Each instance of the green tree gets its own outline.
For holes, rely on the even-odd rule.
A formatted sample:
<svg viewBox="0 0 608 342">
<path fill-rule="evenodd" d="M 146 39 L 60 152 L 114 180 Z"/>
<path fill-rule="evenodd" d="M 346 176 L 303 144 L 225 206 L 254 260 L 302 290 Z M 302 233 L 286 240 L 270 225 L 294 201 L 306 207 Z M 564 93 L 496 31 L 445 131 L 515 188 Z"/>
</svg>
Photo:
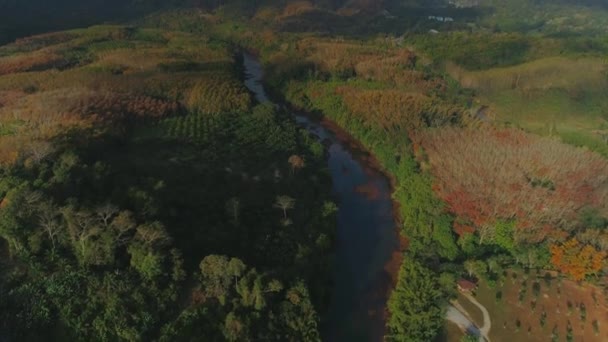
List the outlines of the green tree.
<svg viewBox="0 0 608 342">
<path fill-rule="evenodd" d="M 463 336 L 460 340 L 460 342 L 477 342 L 479 341 L 479 337 L 473 336 L 475 335 L 469 334 L 467 332 L 467 334 Z"/>
<path fill-rule="evenodd" d="M 241 319 L 233 312 L 231 312 L 226 316 L 223 328 L 224 336 L 227 341 L 238 341 L 247 340 L 248 335 L 246 323 Z"/>
<path fill-rule="evenodd" d="M 487 266 L 488 270 L 495 273 L 501 272 L 500 271 L 502 267 L 501 266 L 500 260 L 496 257 L 491 257 L 488 259 Z"/>
<path fill-rule="evenodd" d="M 0 237 L 3 237 L 9 244 L 9 250 L 12 255 L 24 255 L 29 253 L 28 246 L 28 239 L 34 234 L 37 227 L 37 219 L 36 214 L 39 204 L 43 201 L 43 197 L 41 193 L 32 190 L 26 183 L 22 183 L 14 188 L 7 192 L 1 202 L 2 206 L 0 209 Z"/>
<path fill-rule="evenodd" d="M 456 243 L 452 229 L 451 222 L 450 218 L 446 215 L 442 215 L 437 218 L 433 227 L 432 228 L 432 237 L 434 241 L 438 247 L 437 251 L 440 256 L 445 258 L 449 260 L 453 260 L 457 257 L 459 253 L 459 249 Z"/>
<path fill-rule="evenodd" d="M 276 323 L 280 328 L 287 340 L 296 341 L 320 341 L 320 337 L 318 327 L 319 319 L 314 307 L 310 300 L 309 292 L 306 286 L 303 282 L 299 281 L 285 292 L 285 299 L 280 305 L 280 313 Z"/>
<path fill-rule="evenodd" d="M 391 341 L 429 341 L 434 339 L 443 325 L 445 304 L 442 300 L 443 295 L 435 274 L 410 256 L 405 256 L 399 273 L 397 285 L 393 291 L 388 302 L 391 316 L 387 324 L 389 331 L 387 339 Z"/>
<path fill-rule="evenodd" d="M 226 299 L 230 292 L 231 286 L 233 279 L 236 288 L 236 283 L 246 268 L 244 264 L 241 260 L 234 258 L 229 259 L 228 257 L 219 255 L 209 255 L 202 260 L 199 266 L 201 273 L 201 284 L 207 296 L 214 297 L 218 299 L 223 306 L 226 302 Z"/>
<path fill-rule="evenodd" d="M 487 265 L 484 261 L 480 260 L 476 260 L 473 264 L 473 271 L 476 276 L 480 278 L 484 278 L 487 274 L 488 270 L 488 266 Z"/>
<path fill-rule="evenodd" d="M 162 224 L 157 222 L 153 223 L 140 225 L 137 229 L 134 240 L 128 248 L 131 259 L 130 263 L 140 274 L 145 279 L 152 280 L 164 273 L 164 265 L 166 257 L 166 252 L 164 249 L 169 243 L 170 239 Z"/>
<path fill-rule="evenodd" d="M 503 248 L 508 252 L 513 253 L 515 245 L 513 236 L 514 232 L 515 222 L 504 222 L 500 221 L 495 224 L 494 243 Z"/>
<path fill-rule="evenodd" d="M 266 305 L 266 300 L 264 297 L 264 287 L 262 284 L 262 278 L 253 268 L 243 277 L 239 280 L 236 289 L 237 293 L 241 296 L 241 303 L 246 307 L 253 307 L 258 311 L 263 309 Z"/>
</svg>

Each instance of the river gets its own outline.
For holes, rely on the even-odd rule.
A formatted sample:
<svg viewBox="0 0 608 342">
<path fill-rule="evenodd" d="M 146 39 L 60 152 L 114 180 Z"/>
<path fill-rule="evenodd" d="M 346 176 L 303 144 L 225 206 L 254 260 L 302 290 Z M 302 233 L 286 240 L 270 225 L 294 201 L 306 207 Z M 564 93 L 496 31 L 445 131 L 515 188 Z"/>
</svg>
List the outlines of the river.
<svg viewBox="0 0 608 342">
<path fill-rule="evenodd" d="M 328 312 L 323 314 L 321 328 L 323 341 L 382 341 L 385 333 L 386 301 L 393 281 L 388 266 L 399 253 L 399 240 L 394 218 L 390 182 L 370 161 L 369 154 L 358 147 L 353 138 L 327 122 L 319 122 L 299 113 L 294 112 L 295 120 L 328 147 L 327 165 L 333 181 L 333 194 L 338 203 L 339 209 L 337 216 L 337 237 L 333 269 L 333 290 Z M 245 85 L 254 95 L 258 102 L 270 101 L 263 87 L 263 67 L 253 55 L 244 53 Z"/>
</svg>

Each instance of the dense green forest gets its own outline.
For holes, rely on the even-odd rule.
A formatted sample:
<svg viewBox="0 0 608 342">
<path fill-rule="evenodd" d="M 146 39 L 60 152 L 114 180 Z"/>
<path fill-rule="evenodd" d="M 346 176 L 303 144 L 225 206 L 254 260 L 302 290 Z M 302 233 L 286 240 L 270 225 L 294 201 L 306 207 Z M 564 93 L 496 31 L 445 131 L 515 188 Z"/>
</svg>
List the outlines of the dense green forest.
<svg viewBox="0 0 608 342">
<path fill-rule="evenodd" d="M 0 47 L 0 304 L 0 333 L 18 340 L 35 340 L 49 336 L 61 340 L 194 340 L 202 335 L 211 340 L 320 340 L 319 326 L 330 297 L 330 274 L 337 206 L 332 202 L 323 146 L 297 125 L 289 112 L 269 104 L 257 104 L 243 87 L 238 47 L 255 51 L 265 66 L 267 87 L 288 107 L 333 120 L 371 151 L 393 182 L 399 229 L 407 247 L 388 304 L 387 341 L 429 341 L 441 337 L 447 304 L 456 296 L 455 283 L 461 277 L 497 286 L 506 283 L 510 272 L 551 271 L 559 281 L 572 279 L 584 288 L 606 290 L 608 239 L 607 179 L 608 75 L 607 9 L 602 1 L 456 1 L 449 5 L 442 1 L 186 1 L 161 4 L 148 0 L 108 7 L 96 16 L 17 30 L 16 20 L 36 2 L 0 2 L 15 14 L 0 26 L 0 41 L 10 41 L 29 34 L 114 20 L 128 23 L 38 35 Z M 79 12 L 73 1 L 61 5 Z"/>
<path fill-rule="evenodd" d="M 290 116 L 268 104 L 254 104 L 239 80 L 240 70 L 231 50 L 224 43 L 178 33 L 118 27 L 98 27 L 44 36 L 1 47 L 1 54 L 36 56 L 36 71 L 3 70 L 0 82 L 3 96 L 0 231 L 2 237 L 1 318 L 3 334 L 17 340 L 37 340 L 50 337 L 60 340 L 189 340 L 204 335 L 214 340 L 272 339 L 301 341 L 318 339 L 319 314 L 326 307 L 335 206 L 328 195 L 329 179 L 323 168 L 324 148 L 296 125 Z M 48 55 L 79 51 L 71 68 L 56 72 Z M 25 114 L 19 118 L 10 114 L 18 110 Z"/>
</svg>

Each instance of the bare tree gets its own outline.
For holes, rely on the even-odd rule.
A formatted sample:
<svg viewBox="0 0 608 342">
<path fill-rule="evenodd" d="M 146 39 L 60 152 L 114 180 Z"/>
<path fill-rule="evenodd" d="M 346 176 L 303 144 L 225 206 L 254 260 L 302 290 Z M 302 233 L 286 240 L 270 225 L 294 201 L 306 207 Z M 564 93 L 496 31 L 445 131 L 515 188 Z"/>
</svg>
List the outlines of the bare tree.
<svg viewBox="0 0 608 342">
<path fill-rule="evenodd" d="M 490 244 L 494 241 L 495 229 L 495 225 L 491 224 L 485 224 L 478 227 L 479 239 L 479 244 L 483 244 L 485 243 Z"/>
<path fill-rule="evenodd" d="M 59 208 L 51 202 L 43 202 L 39 207 L 39 215 L 38 213 L 39 223 L 40 227 L 45 231 L 51 242 L 53 251 L 55 251 L 56 245 L 56 239 L 60 232 L 62 227 L 58 219 L 59 214 Z"/>
<path fill-rule="evenodd" d="M 464 262 L 464 267 L 470 277 L 472 277 L 475 272 L 475 261 L 473 260 L 468 260 Z"/>
<path fill-rule="evenodd" d="M 116 241 L 118 245 L 124 245 L 133 237 L 129 233 L 135 229 L 136 223 L 131 212 L 127 211 L 122 211 L 115 216 L 111 223 L 111 227 L 113 228 L 116 233 Z"/>
<path fill-rule="evenodd" d="M 142 225 L 138 227 L 135 237 L 146 245 L 151 246 L 160 246 L 164 245 L 170 241 L 170 238 L 163 226 L 160 223 L 156 222 L 151 224 Z"/>
<path fill-rule="evenodd" d="M 287 210 L 292 209 L 294 208 L 295 204 L 295 199 L 285 195 L 281 196 L 277 196 L 276 199 L 274 206 L 276 208 L 283 210 L 284 215 L 284 219 L 287 219 Z"/>
<path fill-rule="evenodd" d="M 110 225 L 111 221 L 111 220 L 118 212 L 119 211 L 117 207 L 109 203 L 96 207 L 95 213 L 100 221 L 101 222 L 103 223 L 104 227 L 108 227 Z"/>
<path fill-rule="evenodd" d="M 91 245 L 90 243 L 92 239 L 100 234 L 101 230 L 90 213 L 84 212 L 77 212 L 74 216 L 74 227 L 73 236 L 78 247 L 78 250 L 83 262 L 89 262 L 90 256 Z"/>
<path fill-rule="evenodd" d="M 232 197 L 226 204 L 226 209 L 231 216 L 235 225 L 238 225 L 239 221 L 240 205 L 240 200 L 236 197 Z"/>
<path fill-rule="evenodd" d="M 42 200 L 43 196 L 41 192 L 37 191 L 26 191 L 24 194 L 24 200 L 29 209 L 34 209 L 34 206 L 40 202 Z"/>
<path fill-rule="evenodd" d="M 28 148 L 32 159 L 35 163 L 39 163 L 49 157 L 54 151 L 54 149 L 51 143 L 43 141 L 34 141 L 29 144 Z"/>
</svg>

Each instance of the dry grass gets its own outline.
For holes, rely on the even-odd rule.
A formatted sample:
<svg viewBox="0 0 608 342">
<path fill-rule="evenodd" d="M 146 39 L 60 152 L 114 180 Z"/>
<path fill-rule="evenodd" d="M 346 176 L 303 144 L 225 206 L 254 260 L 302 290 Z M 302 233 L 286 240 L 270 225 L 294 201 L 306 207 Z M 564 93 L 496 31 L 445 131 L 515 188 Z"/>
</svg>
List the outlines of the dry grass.
<svg viewBox="0 0 608 342">
<path fill-rule="evenodd" d="M 0 57 L 0 75 L 29 71 L 33 71 L 49 69 L 63 61 L 63 57 L 51 51 L 46 50 L 42 50 L 37 52 L 25 54 L 13 55 L 4 57 Z"/>
<path fill-rule="evenodd" d="M 369 44 L 341 39 L 328 39 L 308 38 L 299 41 L 296 49 L 304 55 L 306 55 L 308 60 L 319 66 L 326 71 L 331 71 L 350 68 L 353 69 L 357 64 L 368 60 L 372 58 L 376 58 L 381 53 L 376 46 Z"/>
<path fill-rule="evenodd" d="M 304 0 L 294 1 L 286 5 L 281 15 L 280 19 L 295 16 L 301 15 L 305 13 L 313 11 L 317 9 L 312 2 Z"/>
<path fill-rule="evenodd" d="M 561 57 L 548 57 L 508 68 L 497 68 L 481 71 L 467 71 L 454 65 L 448 67 L 449 73 L 465 87 L 477 89 L 482 94 L 489 94 L 506 90 L 517 89 L 524 93 L 536 90 L 563 89 L 574 92 L 589 88 L 594 89 L 606 89 L 608 85 L 608 62 L 599 58 L 584 58 L 572 59 Z"/>
<path fill-rule="evenodd" d="M 608 61 L 597 58 L 583 58 L 573 59 L 561 57 L 550 57 L 511 67 L 474 72 L 466 71 L 454 65 L 448 65 L 447 71 L 465 87 L 476 89 L 480 102 L 488 105 L 498 121 L 512 123 L 535 133 L 545 135 L 559 135 L 567 142 L 580 146 L 586 146 L 608 156 L 608 147 L 596 132 L 608 128 L 608 99 L 605 94 L 608 90 Z"/>
<path fill-rule="evenodd" d="M 0 56 L 13 55 L 11 54 L 30 52 L 42 49 L 54 45 L 70 41 L 77 37 L 75 34 L 67 32 L 57 32 L 55 33 L 47 33 L 43 34 L 19 39 L 13 43 L 5 45 L 0 47 Z"/>
<path fill-rule="evenodd" d="M 140 49 L 136 50 L 130 49 L 124 49 L 108 51 L 99 54 L 99 61 L 96 65 L 121 65 L 138 72 L 146 70 L 154 70 L 162 62 L 167 62 L 167 53 L 165 49 L 159 48 L 153 48 L 151 49 Z"/>
<path fill-rule="evenodd" d="M 461 112 L 463 108 L 441 104 L 434 99 L 419 92 L 414 92 L 392 89 L 374 90 L 360 89 L 344 86 L 335 90 L 342 98 L 350 113 L 374 125 L 388 130 L 396 128 L 408 129 L 428 126 L 437 126 L 449 122 L 455 118 L 455 113 Z"/>
<path fill-rule="evenodd" d="M 554 330 L 561 341 L 566 341 L 567 325 L 571 324 L 574 341 L 604 341 L 604 337 L 608 335 L 608 304 L 607 298 L 602 289 L 592 285 L 580 285 L 571 281 L 552 278 L 545 280 L 543 274 L 526 276 L 521 272 L 509 271 L 502 287 L 499 283 L 495 289 L 489 288 L 485 282 L 481 283 L 476 295 L 478 301 L 489 310 L 492 320 L 492 327 L 490 334 L 491 341 L 521 341 L 540 342 L 551 341 Z M 544 326 L 540 324 L 543 311 L 546 315 Z M 596 335 L 593 321 L 597 321 L 599 330 Z M 534 294 L 534 287 L 541 289 L 537 298 Z M 525 288 L 525 291 L 520 302 L 520 292 Z M 500 292 L 501 300 L 496 300 L 497 292 Z M 523 285 L 524 277 L 528 277 L 527 281 Z M 521 322 L 518 329 L 517 321 Z M 516 273 L 516 279 L 511 276 Z"/>
</svg>

